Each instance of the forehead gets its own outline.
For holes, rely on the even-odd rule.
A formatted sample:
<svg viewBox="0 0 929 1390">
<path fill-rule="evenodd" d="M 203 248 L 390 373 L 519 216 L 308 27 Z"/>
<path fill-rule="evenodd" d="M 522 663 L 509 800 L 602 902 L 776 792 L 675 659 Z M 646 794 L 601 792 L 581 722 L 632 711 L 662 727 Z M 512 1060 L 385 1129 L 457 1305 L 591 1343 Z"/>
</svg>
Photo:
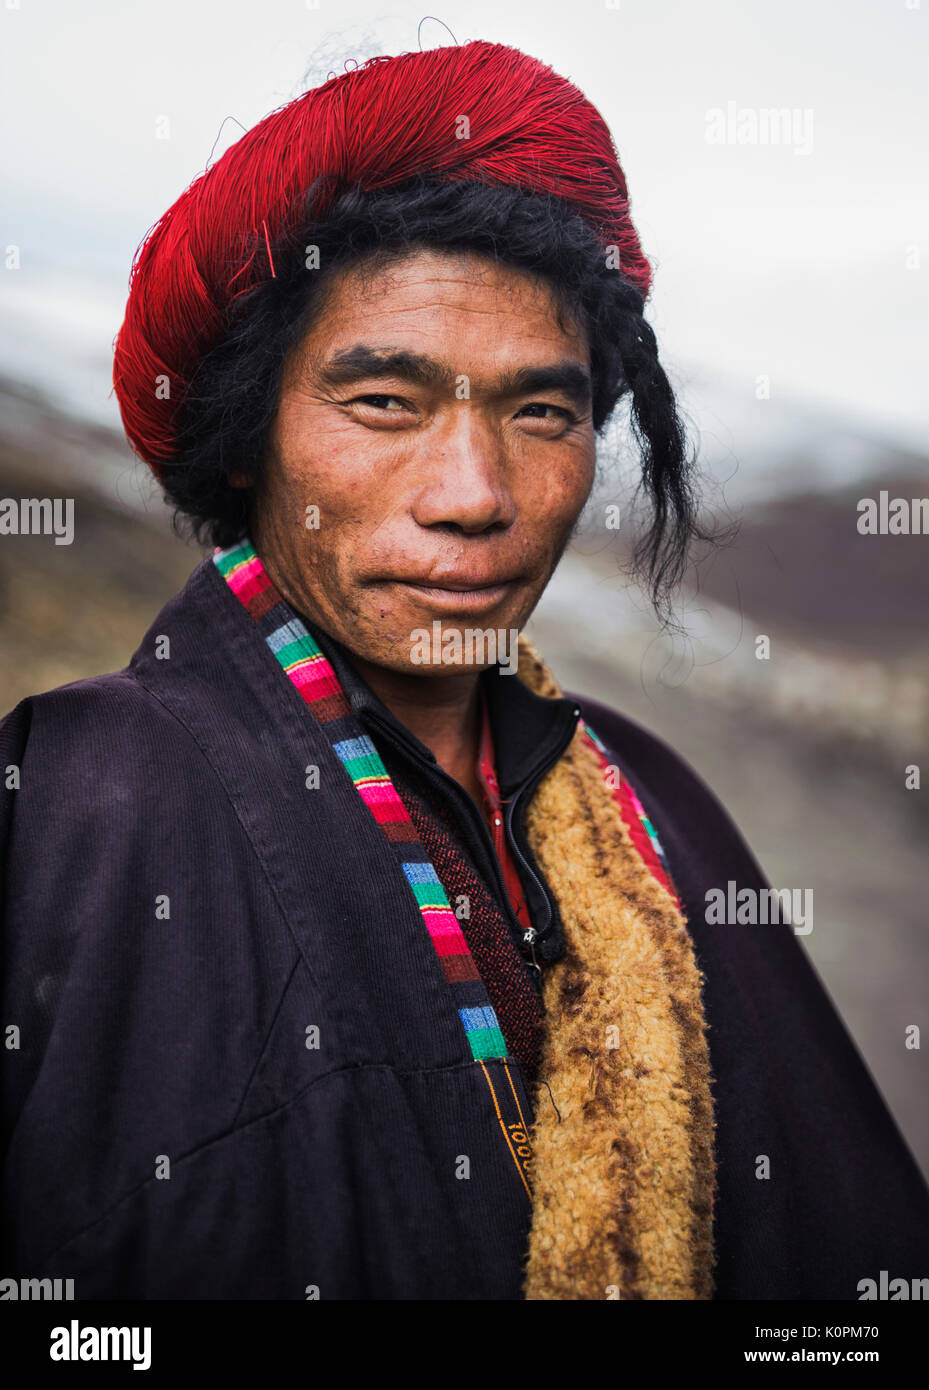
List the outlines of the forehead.
<svg viewBox="0 0 929 1390">
<path fill-rule="evenodd" d="M 362 337 L 373 345 L 381 338 L 425 352 L 442 350 L 445 356 L 460 350 L 478 356 L 525 353 L 530 339 L 535 359 L 575 357 L 586 364 L 588 357 L 586 334 L 546 280 L 527 271 L 492 260 L 474 252 L 416 249 L 383 262 L 377 258 L 332 273 L 325 285 L 323 301 L 302 343 L 310 355 L 326 357 Z"/>
</svg>

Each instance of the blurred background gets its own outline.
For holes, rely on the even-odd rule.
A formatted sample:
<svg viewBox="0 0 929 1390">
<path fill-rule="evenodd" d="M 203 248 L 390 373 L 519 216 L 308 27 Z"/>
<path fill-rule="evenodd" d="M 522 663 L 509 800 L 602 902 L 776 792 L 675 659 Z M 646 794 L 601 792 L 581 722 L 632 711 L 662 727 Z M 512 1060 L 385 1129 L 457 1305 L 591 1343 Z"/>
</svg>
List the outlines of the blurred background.
<svg viewBox="0 0 929 1390">
<path fill-rule="evenodd" d="M 858 534 L 859 500 L 929 495 L 927 81 L 929 10 L 916 0 L 698 0 L 583 0 L 579 3 L 443 3 L 437 22 L 410 4 L 334 0 L 161 0 L 157 6 L 120 0 L 8 0 L 0 13 L 2 248 L 0 283 L 0 497 L 74 497 L 75 541 L 58 547 L 50 537 L 0 535 L 0 714 L 36 691 L 125 665 L 160 606 L 181 586 L 202 552 L 175 535 L 155 485 L 123 441 L 109 374 L 133 253 L 149 228 L 197 174 L 263 115 L 356 60 L 478 38 L 515 44 L 579 84 L 609 122 L 631 190 L 633 216 L 656 276 L 649 314 L 700 454 L 709 520 L 739 529 L 728 545 L 699 555 L 678 603 L 679 633 L 663 632 L 625 568 L 634 534 L 634 465 L 621 413 L 603 444 L 599 483 L 575 540 L 528 629 L 565 687 L 609 703 L 663 736 L 699 770 L 731 812 L 774 885 L 814 891 L 814 930 L 801 937 L 925 1172 L 929 1170 L 925 1051 L 904 1046 L 912 1024 L 929 1036 L 929 952 L 926 945 L 927 791 L 906 787 L 907 768 L 929 764 L 929 536 Z M 607 505 L 620 505 L 620 530 L 606 529 Z M 755 658 L 757 636 L 770 637 L 770 659 Z M 764 111 L 786 113 L 768 128 Z"/>
</svg>

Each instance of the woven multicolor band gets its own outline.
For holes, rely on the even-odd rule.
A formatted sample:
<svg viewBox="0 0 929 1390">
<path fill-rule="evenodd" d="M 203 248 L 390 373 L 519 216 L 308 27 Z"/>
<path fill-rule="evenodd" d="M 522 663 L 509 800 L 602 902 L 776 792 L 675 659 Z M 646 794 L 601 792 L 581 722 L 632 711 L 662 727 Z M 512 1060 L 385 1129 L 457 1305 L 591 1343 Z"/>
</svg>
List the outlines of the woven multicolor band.
<svg viewBox="0 0 929 1390">
<path fill-rule="evenodd" d="M 423 919 L 449 986 L 474 1059 L 505 1058 L 509 1053 L 499 1023 L 447 895 L 375 747 L 354 714 L 329 661 L 271 581 L 250 542 L 215 552 L 214 563 L 257 624 L 268 646 L 326 734 L 338 758 L 392 848 Z"/>
<path fill-rule="evenodd" d="M 394 852 L 430 936 L 475 1060 L 508 1057 L 508 1049 L 493 1007 L 445 891 L 375 747 L 355 715 L 331 665 L 302 622 L 271 581 L 251 543 L 247 540 L 213 554 L 214 564 L 255 622 L 267 645 L 328 738 L 335 753 Z M 613 793 L 636 847 L 657 879 L 674 895 L 658 839 L 631 787 L 622 776 Z M 607 768 L 606 750 L 586 724 L 585 731 Z"/>
<path fill-rule="evenodd" d="M 636 849 L 654 876 L 668 891 L 680 912 L 681 906 L 672 881 L 665 853 L 658 836 L 634 789 L 624 776 L 618 776 L 614 770 L 616 784 L 613 788 L 613 795 Z M 585 722 L 584 729 L 599 756 L 604 775 L 611 769 L 608 751 L 591 726 Z"/>
</svg>

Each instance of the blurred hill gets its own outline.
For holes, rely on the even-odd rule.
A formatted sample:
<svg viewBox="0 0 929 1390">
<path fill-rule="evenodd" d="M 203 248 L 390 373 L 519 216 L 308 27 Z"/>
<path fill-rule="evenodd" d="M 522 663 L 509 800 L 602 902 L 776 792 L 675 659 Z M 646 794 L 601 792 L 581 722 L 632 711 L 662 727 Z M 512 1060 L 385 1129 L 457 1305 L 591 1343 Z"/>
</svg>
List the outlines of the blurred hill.
<svg viewBox="0 0 929 1390">
<path fill-rule="evenodd" d="M 0 381 L 0 497 L 60 496 L 74 498 L 74 541 L 60 547 L 48 536 L 1 536 L 0 550 L 0 712 L 5 712 L 27 695 L 90 675 L 123 668 L 162 604 L 181 587 L 203 552 L 174 534 L 170 514 L 121 436 L 103 427 L 76 420 L 39 394 Z"/>
</svg>

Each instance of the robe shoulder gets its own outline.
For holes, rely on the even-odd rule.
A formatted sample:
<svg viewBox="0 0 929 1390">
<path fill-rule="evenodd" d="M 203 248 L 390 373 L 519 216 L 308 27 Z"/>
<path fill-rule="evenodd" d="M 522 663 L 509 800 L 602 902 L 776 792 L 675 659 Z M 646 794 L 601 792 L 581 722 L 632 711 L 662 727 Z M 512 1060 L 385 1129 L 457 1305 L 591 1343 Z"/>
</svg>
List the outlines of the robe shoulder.
<svg viewBox="0 0 929 1390">
<path fill-rule="evenodd" d="M 153 832 L 159 809 L 180 798 L 203 795 L 205 780 L 211 779 L 211 766 L 188 729 L 127 670 L 74 682 L 22 700 L 0 723 L 0 855 L 9 853 L 31 836 L 36 850 L 54 847 L 57 840 L 79 837 L 91 847 L 93 835 L 106 834 L 109 847 L 143 821 Z"/>
<path fill-rule="evenodd" d="M 195 744 L 181 722 L 128 669 L 72 682 L 25 698 L 0 721 L 0 755 L 6 762 L 30 762 L 37 766 L 42 757 L 60 758 L 71 764 L 89 764 L 95 756 L 108 765 L 123 757 L 129 764 L 139 761 L 138 739 L 146 746 L 167 747 L 179 743 L 190 749 Z"/>
<path fill-rule="evenodd" d="M 730 899 L 730 891 L 746 889 L 759 896 L 771 886 L 738 826 L 699 773 L 662 739 L 608 706 L 580 697 L 581 712 L 639 796 L 664 848 L 704 980 L 703 993 L 715 1093 L 717 1160 L 720 1188 L 716 1222 L 717 1298 L 858 1298 L 858 1281 L 888 1268 L 908 1278 L 922 1278 L 929 1263 L 929 1188 L 869 1069 L 811 958 L 803 932 L 782 921 L 722 919 L 707 911 L 709 893 Z M 758 1243 L 746 1237 L 746 1212 L 757 1225 Z M 842 929 L 835 923 L 809 923 L 811 931 Z"/>
<path fill-rule="evenodd" d="M 0 1232 L 0 1255 L 31 1269 L 50 1251 L 86 1227 L 104 1234 L 108 1207 L 122 1207 L 149 1177 L 146 1155 L 191 1153 L 230 1127 L 246 1094 L 276 1005 L 294 968 L 295 949 L 221 776 L 193 733 L 128 670 L 77 682 L 25 699 L 0 723 L 0 922 L 0 1012 L 17 1033 L 15 1050 L 5 1052 L 0 1122 L 9 1231 Z M 304 977 L 293 977 L 292 995 L 303 1009 Z M 66 1116 L 53 1143 L 47 1141 L 51 1117 Z M 236 999 L 237 1029 L 229 1030 L 229 999 Z M 59 1180 L 61 1170 L 74 1174 L 73 1189 Z"/>
<path fill-rule="evenodd" d="M 24 699 L 0 724 L 0 956 L 3 1000 L 20 1018 L 40 1014 L 43 1033 L 50 1030 L 61 991 L 79 966 L 107 960 L 113 979 L 130 971 L 138 923 L 173 923 L 175 941 L 201 929 L 210 897 L 225 878 L 237 883 L 247 899 L 248 845 L 236 817 L 229 812 L 223 785 L 192 733 L 127 670 L 79 681 Z M 187 910 L 178 921 L 181 885 Z"/>
</svg>

